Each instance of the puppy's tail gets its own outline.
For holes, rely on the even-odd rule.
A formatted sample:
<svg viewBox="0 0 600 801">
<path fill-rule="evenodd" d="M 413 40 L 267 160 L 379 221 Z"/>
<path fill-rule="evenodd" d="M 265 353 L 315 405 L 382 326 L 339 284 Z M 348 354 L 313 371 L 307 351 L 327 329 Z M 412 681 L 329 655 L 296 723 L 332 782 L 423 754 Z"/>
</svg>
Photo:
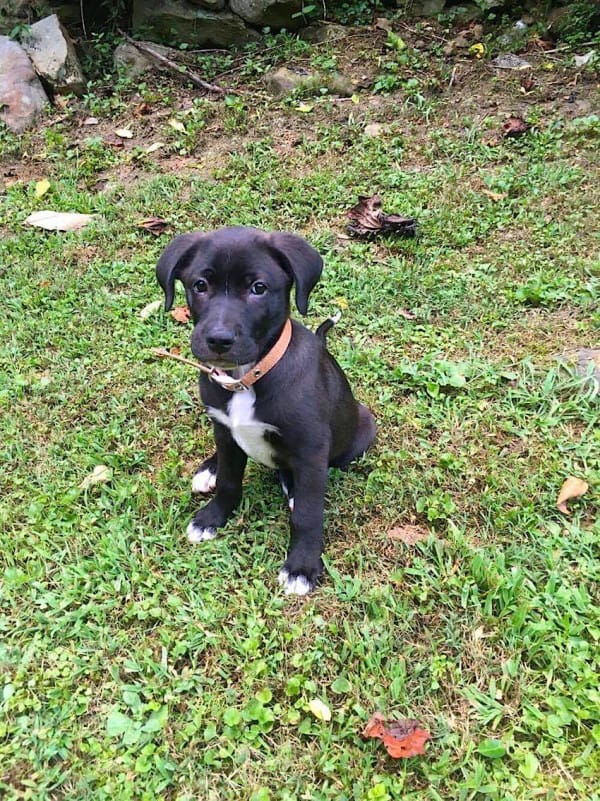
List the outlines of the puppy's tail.
<svg viewBox="0 0 600 801">
<path fill-rule="evenodd" d="M 319 325 L 314 334 L 319 338 L 323 345 L 326 345 L 326 336 L 329 330 L 340 320 L 341 316 L 341 312 L 339 311 L 333 316 L 328 318 L 324 322 Z"/>
</svg>

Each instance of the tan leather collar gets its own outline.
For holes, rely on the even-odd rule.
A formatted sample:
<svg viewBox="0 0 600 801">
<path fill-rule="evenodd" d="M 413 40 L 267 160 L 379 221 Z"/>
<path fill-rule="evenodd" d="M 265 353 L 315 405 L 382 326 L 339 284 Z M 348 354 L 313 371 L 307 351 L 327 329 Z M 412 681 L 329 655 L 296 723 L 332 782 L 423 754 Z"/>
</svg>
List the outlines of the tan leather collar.
<svg viewBox="0 0 600 801">
<path fill-rule="evenodd" d="M 247 390 L 274 367 L 278 363 L 285 353 L 291 340 L 292 332 L 291 321 L 288 317 L 277 341 L 268 353 L 239 379 L 235 379 L 223 371 L 212 367 L 208 377 L 225 389 L 234 392 Z"/>
</svg>

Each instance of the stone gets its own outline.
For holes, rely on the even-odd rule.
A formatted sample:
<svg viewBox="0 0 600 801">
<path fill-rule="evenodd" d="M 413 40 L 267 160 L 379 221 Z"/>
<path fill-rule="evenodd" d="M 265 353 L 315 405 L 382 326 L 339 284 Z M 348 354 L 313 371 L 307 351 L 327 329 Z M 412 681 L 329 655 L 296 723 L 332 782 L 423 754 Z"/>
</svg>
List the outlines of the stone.
<svg viewBox="0 0 600 801">
<path fill-rule="evenodd" d="M 432 17 L 436 16 L 442 12 L 446 5 L 446 0 L 423 0 L 420 2 L 411 4 L 410 9 L 412 15 L 420 17 Z"/>
<path fill-rule="evenodd" d="M 19 133 L 33 126 L 37 117 L 49 101 L 39 80 L 27 55 L 19 45 L 5 36 L 0 36 L 0 118 L 12 132 Z"/>
<path fill-rule="evenodd" d="M 266 85 L 271 94 L 277 97 L 286 95 L 297 89 L 314 88 L 318 82 L 318 73 L 301 68 L 292 69 L 287 67 L 282 67 L 278 69 L 265 74 L 264 79 Z"/>
<path fill-rule="evenodd" d="M 301 13 L 303 5 L 303 0 L 230 0 L 229 4 L 232 11 L 251 25 L 259 27 L 267 26 L 275 28 L 285 28 L 289 30 L 296 30 L 301 27 L 305 21 Z"/>
<path fill-rule="evenodd" d="M 167 70 L 158 61 L 145 54 L 132 44 L 127 42 L 123 42 L 116 47 L 113 56 L 113 61 L 117 67 L 123 70 L 129 77 L 133 79 L 150 70 L 155 69 Z M 148 46 L 161 55 L 172 60 L 176 56 L 178 51 L 157 43 L 140 41 L 140 44 Z"/>
<path fill-rule="evenodd" d="M 299 35 L 303 40 L 313 43 L 319 44 L 341 40 L 348 36 L 349 30 L 345 26 L 329 22 L 314 22 L 305 28 Z"/>
<path fill-rule="evenodd" d="M 508 54 L 501 55 L 493 59 L 490 63 L 493 66 L 499 69 L 504 69 L 520 71 L 531 69 L 532 65 L 527 61 L 511 53 L 506 53 Z"/>
<path fill-rule="evenodd" d="M 592 392 L 596 397 L 600 392 L 600 349 L 586 348 L 582 348 L 567 352 L 556 357 L 572 374 L 582 379 L 582 388 Z"/>
<path fill-rule="evenodd" d="M 476 4 L 471 2 L 466 2 L 452 8 L 452 10 L 454 17 L 458 23 L 468 23 L 473 21 L 482 19 L 484 15 L 484 12 L 482 8 Z"/>
<path fill-rule="evenodd" d="M 366 125 L 363 131 L 363 135 L 368 138 L 378 138 L 382 136 L 385 132 L 385 125 L 378 123 L 371 123 Z"/>
<path fill-rule="evenodd" d="M 22 46 L 29 56 L 39 76 L 48 82 L 54 91 L 59 94 L 75 93 L 82 94 L 85 87 L 85 79 L 78 60 L 73 43 L 65 29 L 61 25 L 57 15 L 53 14 L 31 25 L 22 38 Z"/>
<path fill-rule="evenodd" d="M 335 72 L 329 75 L 322 76 L 323 85 L 327 87 L 331 93 L 343 97 L 350 97 L 356 92 L 356 87 L 351 79 L 339 72 Z"/>
<path fill-rule="evenodd" d="M 228 11 L 219 12 L 202 8 L 192 4 L 186 0 L 134 0 L 133 7 L 132 25 L 134 32 L 142 30 L 146 33 L 150 32 L 159 38 L 178 41 L 201 47 L 218 47 L 227 48 L 233 45 L 243 45 L 260 39 L 259 33 L 247 27 L 239 16 Z"/>
<path fill-rule="evenodd" d="M 268 89 L 275 97 L 285 96 L 296 90 L 315 91 L 321 87 L 326 88 L 333 94 L 345 97 L 351 97 L 356 90 L 355 84 L 348 78 L 340 73 L 325 74 L 301 68 L 294 68 L 282 67 L 266 74 L 264 79 Z"/>
</svg>

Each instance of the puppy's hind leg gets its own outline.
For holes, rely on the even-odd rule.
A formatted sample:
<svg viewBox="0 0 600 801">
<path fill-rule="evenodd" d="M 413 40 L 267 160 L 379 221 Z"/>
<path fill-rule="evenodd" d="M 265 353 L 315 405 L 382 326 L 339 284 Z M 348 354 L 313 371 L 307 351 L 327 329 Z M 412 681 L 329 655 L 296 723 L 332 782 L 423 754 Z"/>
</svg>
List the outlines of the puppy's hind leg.
<svg viewBox="0 0 600 801">
<path fill-rule="evenodd" d="M 215 453 L 203 461 L 197 469 L 192 478 L 192 493 L 198 493 L 207 494 L 213 491 L 216 485 L 217 467 L 217 453 Z"/>
<path fill-rule="evenodd" d="M 330 465 L 339 469 L 346 470 L 352 461 L 365 453 L 374 441 L 376 434 L 376 424 L 373 416 L 369 409 L 360 403 L 358 405 L 359 418 L 355 436 L 349 448 L 333 460 Z"/>
</svg>

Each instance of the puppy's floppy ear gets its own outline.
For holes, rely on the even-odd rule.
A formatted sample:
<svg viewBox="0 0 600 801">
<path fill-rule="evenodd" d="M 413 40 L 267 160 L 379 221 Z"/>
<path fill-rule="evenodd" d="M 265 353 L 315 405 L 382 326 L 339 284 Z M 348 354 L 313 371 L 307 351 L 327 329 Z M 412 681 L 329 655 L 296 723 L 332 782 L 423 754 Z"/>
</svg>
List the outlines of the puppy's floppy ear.
<svg viewBox="0 0 600 801">
<path fill-rule="evenodd" d="M 165 311 L 169 310 L 173 304 L 174 294 L 174 283 L 176 278 L 180 278 L 182 272 L 189 264 L 194 254 L 195 247 L 205 234 L 197 232 L 180 235 L 171 241 L 160 257 L 156 267 L 156 276 L 165 296 Z"/>
<path fill-rule="evenodd" d="M 295 296 L 296 306 L 302 315 L 306 315 L 308 306 L 308 297 L 320 277 L 323 266 L 323 261 L 319 253 L 301 237 L 292 233 L 274 232 L 268 235 L 271 246 L 275 251 L 283 268 L 289 273 L 295 283 Z"/>
</svg>

